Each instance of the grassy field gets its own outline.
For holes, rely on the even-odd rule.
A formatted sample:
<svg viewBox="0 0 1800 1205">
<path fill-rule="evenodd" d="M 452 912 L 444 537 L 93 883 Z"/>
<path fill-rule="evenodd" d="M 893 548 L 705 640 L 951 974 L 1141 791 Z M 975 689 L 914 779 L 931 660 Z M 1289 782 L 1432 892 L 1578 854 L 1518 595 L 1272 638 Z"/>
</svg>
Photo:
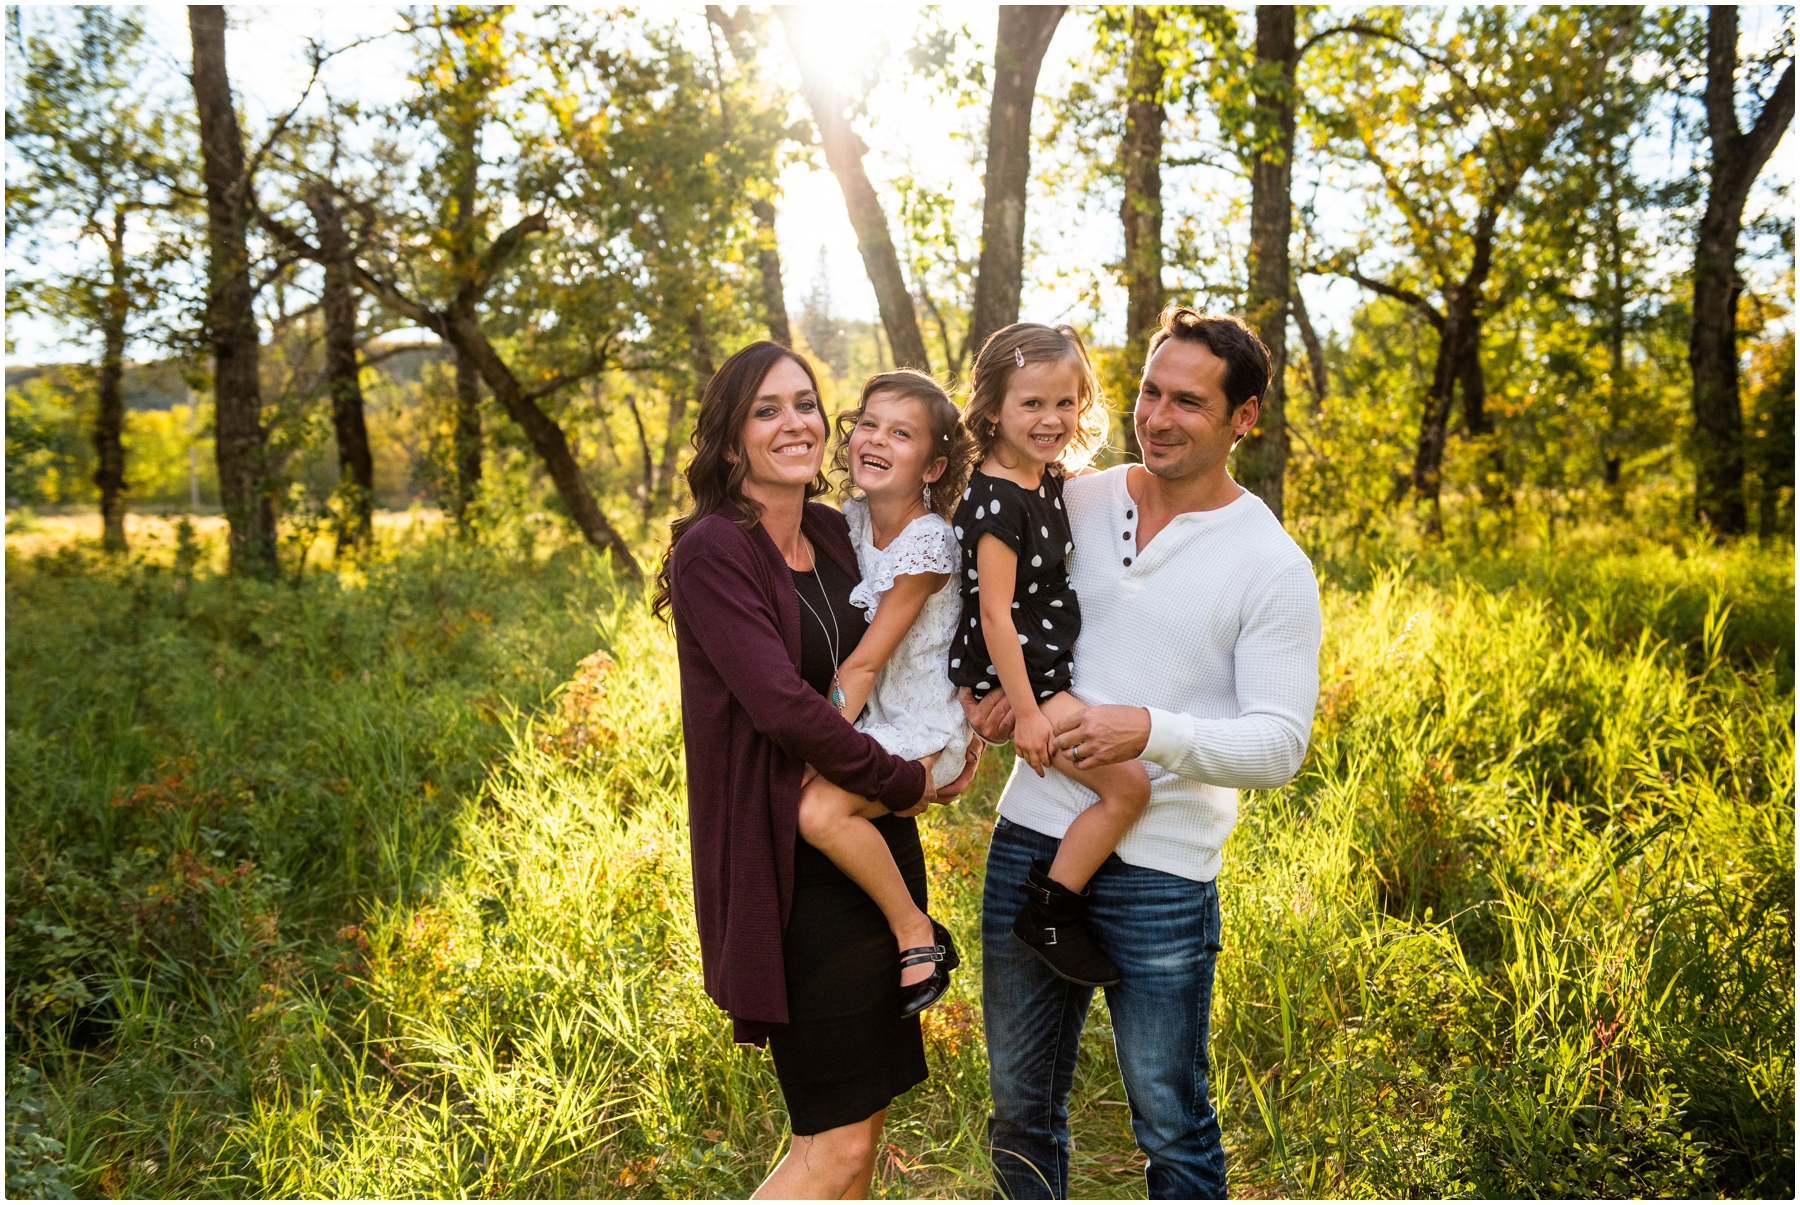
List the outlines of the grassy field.
<svg viewBox="0 0 1800 1205">
<path fill-rule="evenodd" d="M 387 529 L 379 557 L 255 585 L 216 576 L 216 547 L 163 526 L 128 566 L 39 531 L 8 540 L 6 809 L 7 1171 L 11 1196 L 744 1196 L 782 1152 L 782 1102 L 766 1054 L 738 1049 L 702 990 L 690 910 L 676 680 L 669 635 L 583 551 L 543 540 L 465 549 L 420 525 Z M 1462 556 L 1341 547 L 1320 553 L 1326 622 L 1320 710 L 1304 771 L 1288 789 L 1247 795 L 1221 878 L 1225 922 L 1212 1055 L 1235 1192 L 1245 1196 L 1790 1196 L 1794 1188 L 1793 548 L 1639 549 L 1597 537 Z M 882 1196 L 982 1196 L 985 1063 L 975 964 L 926 1021 L 934 1079 L 897 1103 L 875 1186 Z M 1076 1196 L 1142 1196 L 1141 1170 L 1101 1008 L 1086 1035 L 1075 1094 Z M 1006 761 L 991 757 L 975 789 L 925 824 L 936 911 L 974 953 L 983 847 Z"/>
</svg>

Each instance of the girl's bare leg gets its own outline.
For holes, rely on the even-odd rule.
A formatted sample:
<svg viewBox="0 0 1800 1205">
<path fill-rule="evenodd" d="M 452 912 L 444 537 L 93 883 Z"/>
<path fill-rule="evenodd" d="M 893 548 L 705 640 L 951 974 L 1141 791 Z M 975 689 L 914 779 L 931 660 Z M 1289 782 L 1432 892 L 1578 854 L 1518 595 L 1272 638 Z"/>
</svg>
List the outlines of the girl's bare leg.
<svg viewBox="0 0 1800 1205">
<path fill-rule="evenodd" d="M 1081 813 L 1068 827 L 1049 872 L 1052 879 L 1074 892 L 1084 891 L 1090 878 L 1116 848 L 1123 836 L 1144 812 L 1150 793 L 1150 784 L 1142 763 L 1136 760 L 1085 770 L 1075 768 L 1066 751 L 1058 751 L 1052 763 L 1059 772 L 1100 795 L 1100 799 Z M 1085 705 L 1073 695 L 1062 691 L 1048 700 L 1040 707 L 1053 726 Z"/>
<path fill-rule="evenodd" d="M 856 796 L 817 776 L 803 788 L 799 811 L 799 824 L 802 838 L 818 849 L 870 896 L 887 920 L 901 950 L 935 945 L 934 931 L 927 915 L 917 907 L 894 861 L 892 853 L 870 820 L 889 813 L 884 806 Z M 906 987 L 923 981 L 933 973 L 936 964 L 926 963 L 902 969 L 901 984 Z"/>
</svg>

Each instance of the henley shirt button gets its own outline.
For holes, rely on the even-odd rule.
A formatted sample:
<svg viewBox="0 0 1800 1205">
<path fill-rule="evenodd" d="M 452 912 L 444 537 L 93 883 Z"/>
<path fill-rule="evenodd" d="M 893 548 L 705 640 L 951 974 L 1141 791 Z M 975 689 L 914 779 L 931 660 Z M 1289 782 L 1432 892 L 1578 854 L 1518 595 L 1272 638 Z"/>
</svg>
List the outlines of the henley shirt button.
<svg viewBox="0 0 1800 1205">
<path fill-rule="evenodd" d="M 1123 564 L 1128 568 L 1132 563 L 1132 559 L 1128 556 L 1123 558 Z"/>
<path fill-rule="evenodd" d="M 1128 541 L 1131 537 L 1128 531 L 1122 534 L 1122 538 Z"/>
</svg>

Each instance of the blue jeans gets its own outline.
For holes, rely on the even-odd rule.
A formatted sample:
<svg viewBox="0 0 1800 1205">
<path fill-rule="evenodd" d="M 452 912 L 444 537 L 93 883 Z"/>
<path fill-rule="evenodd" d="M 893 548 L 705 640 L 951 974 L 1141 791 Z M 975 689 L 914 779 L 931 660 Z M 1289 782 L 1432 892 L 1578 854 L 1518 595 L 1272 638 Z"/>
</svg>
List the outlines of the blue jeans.
<svg viewBox="0 0 1800 1205">
<path fill-rule="evenodd" d="M 1090 881 L 1089 927 L 1096 941 L 1122 971 L 1122 984 L 1105 989 L 1135 1135 L 1148 1160 L 1146 1179 L 1151 1199 L 1223 1199 L 1226 1188 L 1225 1160 L 1217 1117 L 1209 1097 L 1207 1049 L 1213 976 L 1221 931 L 1216 886 L 1128 864 L 1113 854 Z M 983 907 L 983 1007 L 990 1062 L 989 1142 L 1001 1198 L 1066 1199 L 1069 1169 L 1067 1099 L 1076 1066 L 1079 1038 L 1094 991 L 1060 979 L 1034 955 L 1009 938 L 1023 900 L 1014 888 L 1024 882 L 1033 858 L 1052 860 L 1060 841 L 1003 819 L 996 822 L 987 862 Z"/>
</svg>

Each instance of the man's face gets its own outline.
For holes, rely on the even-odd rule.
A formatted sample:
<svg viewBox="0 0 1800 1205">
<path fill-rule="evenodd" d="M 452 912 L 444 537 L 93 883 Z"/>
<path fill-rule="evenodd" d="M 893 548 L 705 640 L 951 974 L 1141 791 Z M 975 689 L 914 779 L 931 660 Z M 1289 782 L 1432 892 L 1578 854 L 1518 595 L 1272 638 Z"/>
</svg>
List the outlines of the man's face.
<svg viewBox="0 0 1800 1205">
<path fill-rule="evenodd" d="M 1159 477 L 1178 481 L 1211 471 L 1224 463 L 1237 439 L 1252 429 L 1259 411 L 1259 399 L 1249 399 L 1228 416 L 1225 389 L 1227 363 L 1202 344 L 1172 339 L 1164 342 L 1146 366 L 1133 418 L 1145 469 Z"/>
</svg>

